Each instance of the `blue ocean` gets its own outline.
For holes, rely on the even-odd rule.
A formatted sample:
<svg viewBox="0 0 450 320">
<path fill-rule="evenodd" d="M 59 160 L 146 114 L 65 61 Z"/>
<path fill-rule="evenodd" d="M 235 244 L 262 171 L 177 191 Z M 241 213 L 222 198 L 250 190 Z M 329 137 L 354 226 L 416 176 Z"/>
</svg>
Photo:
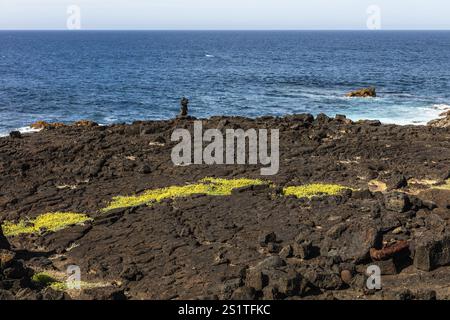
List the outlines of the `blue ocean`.
<svg viewBox="0 0 450 320">
<path fill-rule="evenodd" d="M 305 113 L 345 114 L 352 119 L 379 119 L 384 123 L 422 124 L 436 117 L 450 106 L 450 32 L 440 31 L 219 31 L 1 31 L 0 36 L 0 134 L 19 128 L 25 130 L 28 125 L 37 120 L 68 122 L 81 119 L 88 119 L 104 124 L 150 119 L 168 119 L 177 115 L 179 108 L 179 99 L 183 96 L 190 98 L 190 114 L 197 117 L 206 117 L 214 115 L 239 115 L 251 117 Z M 345 98 L 347 91 L 374 85 L 379 93 L 377 98 Z"/>
</svg>

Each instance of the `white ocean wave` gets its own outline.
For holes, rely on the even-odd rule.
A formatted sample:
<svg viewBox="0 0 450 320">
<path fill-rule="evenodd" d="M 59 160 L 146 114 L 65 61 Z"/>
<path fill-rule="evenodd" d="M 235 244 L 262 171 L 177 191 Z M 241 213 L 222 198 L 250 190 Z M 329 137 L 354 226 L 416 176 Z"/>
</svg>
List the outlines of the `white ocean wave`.
<svg viewBox="0 0 450 320">
<path fill-rule="evenodd" d="M 385 108 L 381 108 L 376 111 L 372 108 L 370 111 L 354 110 L 348 112 L 348 117 L 353 120 L 366 119 L 379 120 L 384 124 L 411 125 L 425 125 L 432 120 L 434 120 L 442 117 L 442 113 L 450 109 L 450 106 L 445 104 L 434 104 L 432 105 L 428 105 L 412 107 L 408 106 L 391 106 L 387 111 Z"/>
<path fill-rule="evenodd" d="M 0 132 L 0 137 L 4 137 L 9 136 L 9 133 L 13 131 L 18 131 L 24 134 L 28 133 L 32 133 L 41 131 L 41 129 L 36 129 L 32 128 L 29 126 L 24 126 L 26 127 L 22 127 L 12 130 L 8 131 L 4 131 Z"/>
<path fill-rule="evenodd" d="M 444 111 L 450 110 L 450 105 L 444 104 L 436 104 L 431 107 L 437 110 Z"/>
<path fill-rule="evenodd" d="M 16 129 L 22 133 L 29 133 L 38 132 L 42 130 L 43 129 L 36 129 L 30 127 L 30 126 L 27 126 L 23 127 Z"/>
</svg>

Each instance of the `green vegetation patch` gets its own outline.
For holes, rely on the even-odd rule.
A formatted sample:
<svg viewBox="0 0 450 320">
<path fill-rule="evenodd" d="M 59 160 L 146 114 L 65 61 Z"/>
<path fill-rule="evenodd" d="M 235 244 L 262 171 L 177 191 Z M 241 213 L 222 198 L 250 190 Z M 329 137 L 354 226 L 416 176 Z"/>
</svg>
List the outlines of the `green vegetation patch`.
<svg viewBox="0 0 450 320">
<path fill-rule="evenodd" d="M 65 212 L 55 212 L 53 213 L 47 213 L 39 216 L 35 219 L 29 220 L 22 220 L 17 223 L 9 222 L 8 221 L 4 222 L 2 226 L 3 232 L 6 236 L 14 236 L 22 234 L 32 234 L 41 232 L 41 230 L 45 230 L 55 232 L 73 225 L 83 224 L 84 223 L 93 220 L 84 214 Z"/>
<path fill-rule="evenodd" d="M 285 196 L 291 196 L 289 195 L 295 196 L 298 198 L 311 198 L 315 196 L 327 196 L 336 195 L 340 194 L 343 190 L 352 189 L 341 185 L 333 184 L 325 184 L 317 183 L 315 184 L 310 184 L 299 186 L 294 186 L 283 188 L 283 192 Z"/>
<path fill-rule="evenodd" d="M 60 291 L 64 291 L 68 288 L 67 284 L 63 282 L 56 279 L 56 278 L 49 274 L 45 272 L 41 272 L 39 273 L 35 273 L 32 278 L 32 282 L 42 287 L 50 287 L 55 290 Z"/>
<path fill-rule="evenodd" d="M 60 282 L 59 281 L 49 274 L 42 272 L 40 273 L 35 273 L 32 278 L 32 281 L 36 284 L 46 287 L 58 282 Z"/>
<path fill-rule="evenodd" d="M 114 197 L 111 203 L 104 209 L 101 211 L 109 211 L 114 209 L 131 207 L 148 204 L 157 203 L 165 199 L 171 199 L 191 196 L 195 194 L 204 194 L 212 196 L 226 196 L 230 195 L 234 189 L 240 188 L 248 186 L 265 184 L 268 183 L 258 179 L 248 179 L 244 178 L 236 179 L 204 178 L 196 184 L 190 184 L 183 186 L 172 186 L 163 188 L 148 190 L 139 195 L 131 196 L 120 196 Z"/>
<path fill-rule="evenodd" d="M 434 187 L 437 189 L 444 190 L 450 190 L 450 179 L 449 179 L 445 181 L 445 184 Z"/>
<path fill-rule="evenodd" d="M 33 275 L 32 280 L 34 283 L 42 287 L 49 287 L 57 291 L 79 290 L 88 289 L 101 288 L 111 286 L 111 284 L 107 283 L 100 283 L 80 281 L 75 280 L 71 281 L 61 281 L 57 279 L 53 276 L 48 273 L 44 272 L 40 272 Z"/>
</svg>

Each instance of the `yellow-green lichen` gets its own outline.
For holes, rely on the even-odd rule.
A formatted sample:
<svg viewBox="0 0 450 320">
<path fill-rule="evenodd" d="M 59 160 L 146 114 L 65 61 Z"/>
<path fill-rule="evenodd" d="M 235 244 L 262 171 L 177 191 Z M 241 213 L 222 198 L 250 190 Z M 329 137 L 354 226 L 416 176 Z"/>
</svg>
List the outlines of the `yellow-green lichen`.
<svg viewBox="0 0 450 320">
<path fill-rule="evenodd" d="M 49 287 L 57 291 L 80 290 L 85 289 L 102 288 L 112 285 L 108 283 L 94 282 L 88 282 L 76 280 L 65 281 L 57 279 L 56 277 L 46 272 L 41 272 L 39 273 L 35 273 L 32 278 L 32 281 L 36 284 L 42 287 Z M 62 276 L 58 276 L 58 278 L 62 278 Z"/>
<path fill-rule="evenodd" d="M 79 281 L 73 280 L 75 281 L 68 281 L 64 282 L 58 281 L 51 284 L 50 287 L 54 290 L 59 291 L 78 290 L 82 290 L 99 288 L 103 288 L 111 286 L 111 284 L 107 283 L 102 283 Z"/>
<path fill-rule="evenodd" d="M 32 278 L 32 282 L 33 282 L 37 285 L 43 287 L 49 287 L 57 291 L 64 291 L 68 288 L 67 284 L 62 281 L 58 280 L 53 276 L 48 273 L 44 272 L 38 272 L 40 273 L 35 273 Z"/>
<path fill-rule="evenodd" d="M 43 287 L 49 287 L 57 291 L 64 291 L 68 288 L 67 284 L 59 280 L 58 280 L 53 276 L 45 272 L 41 272 L 39 273 L 35 273 L 32 278 L 32 282 L 33 282 L 37 285 Z"/>
<path fill-rule="evenodd" d="M 183 186 L 172 186 L 163 188 L 148 190 L 139 195 L 131 196 L 120 196 L 114 197 L 108 207 L 102 210 L 104 212 L 119 208 L 124 208 L 160 202 L 165 199 L 187 197 L 196 194 L 204 194 L 212 196 L 224 196 L 231 195 L 232 190 L 243 187 L 254 185 L 260 185 L 266 183 L 258 179 L 248 179 L 244 178 L 236 179 L 204 178 L 196 184 L 190 184 Z"/>
<path fill-rule="evenodd" d="M 294 186 L 283 188 L 283 192 L 285 196 L 295 196 L 298 198 L 311 198 L 315 196 L 325 196 L 336 195 L 340 194 L 343 190 L 348 189 L 352 189 L 341 185 L 333 184 L 325 184 L 317 183 L 315 184 L 310 184 L 299 186 Z"/>
<path fill-rule="evenodd" d="M 368 187 L 371 192 L 385 192 L 387 189 L 387 184 L 381 181 L 377 180 L 372 180 L 368 182 Z"/>
<path fill-rule="evenodd" d="M 49 274 L 44 272 L 39 272 L 41 273 L 35 273 L 32 277 L 32 281 L 36 284 L 46 287 L 58 282 L 54 277 Z"/>
<path fill-rule="evenodd" d="M 235 189 L 246 187 L 254 185 L 260 185 L 267 184 L 267 182 L 257 179 L 250 179 L 244 178 L 234 179 L 212 178 L 207 177 L 199 181 L 205 184 L 209 187 L 207 194 L 212 195 L 224 196 L 231 195 L 232 191 Z"/>
<path fill-rule="evenodd" d="M 450 190 L 450 179 L 449 179 L 445 181 L 445 184 L 441 185 L 435 187 L 435 189 L 444 190 Z"/>
<path fill-rule="evenodd" d="M 29 234 L 38 233 L 42 230 L 50 231 L 55 232 L 70 226 L 84 223 L 93 220 L 84 214 L 73 213 L 69 212 L 55 212 L 53 213 L 48 213 L 41 215 L 34 219 L 30 220 L 22 220 L 17 223 L 7 221 L 3 223 L 2 227 L 3 231 L 6 236 L 14 236 L 22 234 Z"/>
</svg>

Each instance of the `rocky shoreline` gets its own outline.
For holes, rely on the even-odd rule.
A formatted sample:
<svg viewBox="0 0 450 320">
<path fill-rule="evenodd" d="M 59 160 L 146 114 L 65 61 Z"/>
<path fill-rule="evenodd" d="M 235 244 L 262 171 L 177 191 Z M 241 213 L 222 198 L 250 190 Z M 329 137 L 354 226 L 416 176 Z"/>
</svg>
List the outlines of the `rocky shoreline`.
<svg viewBox="0 0 450 320">
<path fill-rule="evenodd" d="M 0 218 L 6 238 L 0 237 L 0 298 L 35 299 L 450 299 L 450 128 L 444 120 L 425 126 L 383 125 L 377 121 L 354 122 L 342 116 L 332 117 L 303 114 L 276 118 L 214 117 L 204 121 L 205 128 L 232 129 L 268 128 L 280 130 L 280 172 L 275 176 L 261 177 L 259 165 L 208 165 L 174 166 L 170 157 L 174 143 L 169 139 L 176 128 L 192 130 L 193 118 L 182 118 L 164 121 L 141 121 L 128 125 L 98 126 L 90 122 L 45 127 L 42 131 L 31 134 L 13 134 L 0 140 Z M 183 186 L 204 187 L 203 179 L 208 177 L 221 178 L 231 185 L 230 194 L 212 195 L 205 192 L 161 199 L 151 205 L 136 203 L 138 196 L 171 191 Z M 84 220 L 54 230 L 50 227 L 35 227 L 46 213 L 74 213 L 87 216 Z M 68 265 L 80 266 L 82 284 L 80 291 L 61 286 Z M 367 267 L 377 265 L 382 271 L 382 290 L 367 290 Z M 286 193 L 287 188 L 313 185 L 320 191 L 307 196 Z M 130 206 L 105 210 L 116 196 L 133 196 Z M 339 192 L 327 194 L 330 186 L 342 186 Z M 241 186 L 235 180 L 246 178 L 250 185 Z"/>
</svg>

